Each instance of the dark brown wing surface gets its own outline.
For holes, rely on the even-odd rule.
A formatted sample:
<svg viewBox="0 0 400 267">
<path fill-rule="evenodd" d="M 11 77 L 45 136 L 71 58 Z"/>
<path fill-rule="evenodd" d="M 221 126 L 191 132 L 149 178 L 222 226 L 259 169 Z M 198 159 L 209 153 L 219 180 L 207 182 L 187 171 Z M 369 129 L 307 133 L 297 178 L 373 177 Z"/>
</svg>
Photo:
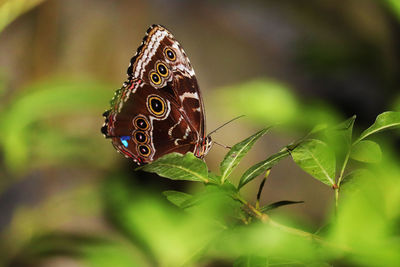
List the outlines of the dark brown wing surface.
<svg viewBox="0 0 400 267">
<path fill-rule="evenodd" d="M 102 130 L 105 135 L 112 138 L 112 142 L 116 149 L 139 163 L 148 163 L 165 154 L 172 152 L 185 153 L 189 151 L 194 152 L 198 150 L 204 137 L 204 110 L 202 100 L 194 71 L 183 49 L 168 30 L 161 26 L 155 25 L 149 29 L 137 53 L 132 59 L 128 71 L 128 80 L 113 98 L 111 110 L 105 114 L 106 122 Z"/>
</svg>

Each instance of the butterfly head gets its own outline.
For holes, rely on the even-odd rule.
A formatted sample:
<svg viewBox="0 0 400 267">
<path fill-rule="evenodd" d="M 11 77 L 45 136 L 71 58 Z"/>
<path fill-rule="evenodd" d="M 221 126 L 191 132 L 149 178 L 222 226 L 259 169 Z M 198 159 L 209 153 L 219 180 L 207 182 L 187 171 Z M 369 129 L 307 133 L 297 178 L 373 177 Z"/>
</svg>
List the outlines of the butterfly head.
<svg viewBox="0 0 400 267">
<path fill-rule="evenodd" d="M 201 158 L 202 158 L 206 155 L 207 155 L 211 148 L 213 144 L 213 142 L 210 136 L 206 136 L 200 144 L 196 149 L 194 153 L 196 157 Z"/>
</svg>

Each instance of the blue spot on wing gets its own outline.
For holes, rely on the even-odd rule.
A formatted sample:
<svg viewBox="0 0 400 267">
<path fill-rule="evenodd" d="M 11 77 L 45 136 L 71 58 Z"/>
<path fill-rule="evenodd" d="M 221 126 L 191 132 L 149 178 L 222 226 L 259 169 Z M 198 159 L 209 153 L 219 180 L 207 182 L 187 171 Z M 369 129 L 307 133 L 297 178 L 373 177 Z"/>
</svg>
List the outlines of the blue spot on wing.
<svg viewBox="0 0 400 267">
<path fill-rule="evenodd" d="M 122 136 L 121 135 L 120 140 L 125 147 L 128 147 L 128 140 L 132 139 L 131 138 L 130 136 Z"/>
</svg>

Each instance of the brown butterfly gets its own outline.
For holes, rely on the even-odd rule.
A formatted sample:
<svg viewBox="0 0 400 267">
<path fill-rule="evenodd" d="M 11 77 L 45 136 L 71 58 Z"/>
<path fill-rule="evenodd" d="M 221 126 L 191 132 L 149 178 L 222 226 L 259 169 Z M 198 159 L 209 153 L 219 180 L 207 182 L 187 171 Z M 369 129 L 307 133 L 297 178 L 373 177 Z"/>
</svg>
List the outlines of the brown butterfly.
<svg viewBox="0 0 400 267">
<path fill-rule="evenodd" d="M 128 78 L 121 89 L 117 90 L 111 102 L 111 109 L 104 112 L 105 122 L 101 130 L 106 138 L 111 138 L 113 146 L 119 151 L 139 164 L 149 163 L 166 154 L 176 152 L 183 154 L 191 151 L 197 157 L 202 158 L 207 154 L 212 145 L 211 137 L 205 135 L 205 118 L 203 102 L 193 68 L 181 45 L 167 29 L 159 25 L 153 25 L 147 31 L 146 35 L 131 62 L 127 72 Z"/>
</svg>

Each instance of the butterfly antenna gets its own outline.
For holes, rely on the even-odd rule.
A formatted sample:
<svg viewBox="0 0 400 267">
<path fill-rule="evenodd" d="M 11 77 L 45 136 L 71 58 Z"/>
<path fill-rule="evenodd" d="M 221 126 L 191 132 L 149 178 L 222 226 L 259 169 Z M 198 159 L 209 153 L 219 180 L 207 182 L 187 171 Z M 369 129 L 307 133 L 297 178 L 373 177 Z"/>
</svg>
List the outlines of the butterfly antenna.
<svg viewBox="0 0 400 267">
<path fill-rule="evenodd" d="M 223 124 L 214 130 L 210 132 L 207 136 L 208 137 L 212 134 L 216 132 L 223 127 L 232 122 L 240 118 L 245 116 L 246 115 L 241 115 L 239 116 L 234 118 Z"/>
<path fill-rule="evenodd" d="M 213 143 L 218 145 L 227 149 L 231 149 L 232 147 L 224 145 L 215 141 L 214 139 L 213 142 Z"/>
</svg>

